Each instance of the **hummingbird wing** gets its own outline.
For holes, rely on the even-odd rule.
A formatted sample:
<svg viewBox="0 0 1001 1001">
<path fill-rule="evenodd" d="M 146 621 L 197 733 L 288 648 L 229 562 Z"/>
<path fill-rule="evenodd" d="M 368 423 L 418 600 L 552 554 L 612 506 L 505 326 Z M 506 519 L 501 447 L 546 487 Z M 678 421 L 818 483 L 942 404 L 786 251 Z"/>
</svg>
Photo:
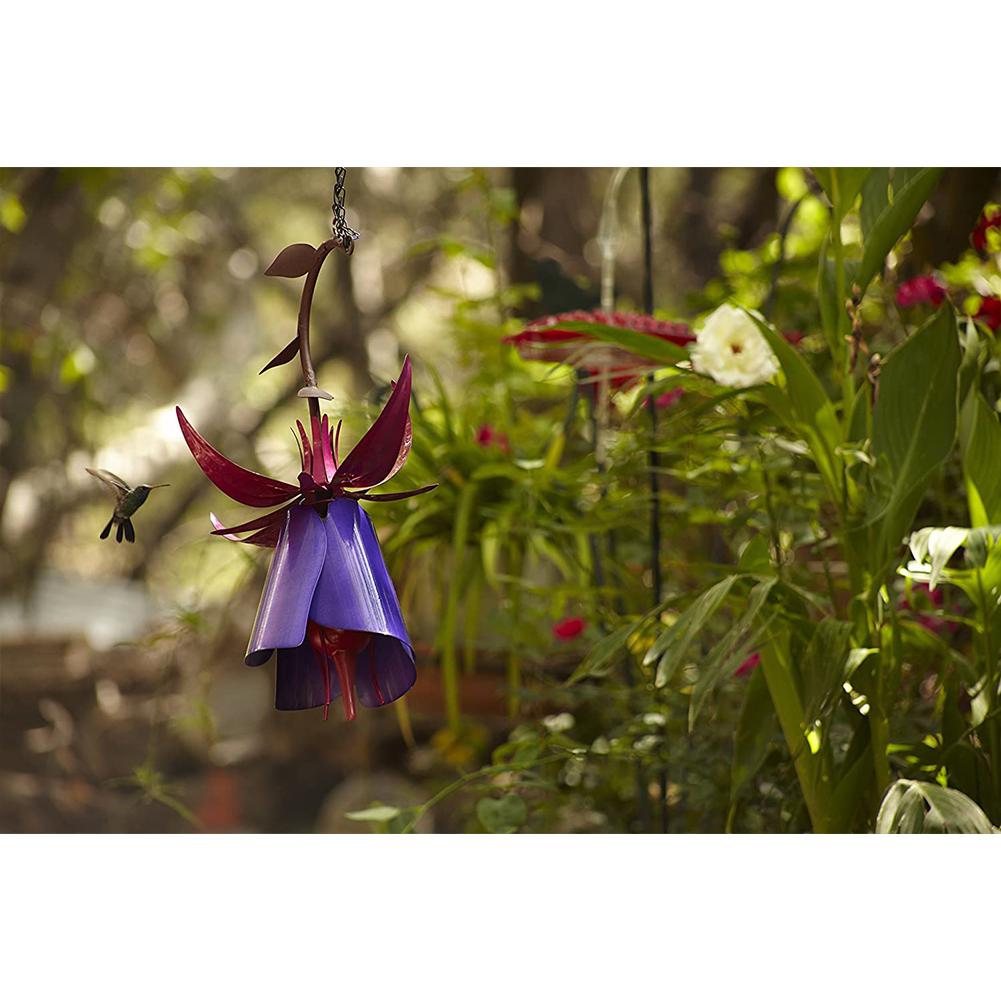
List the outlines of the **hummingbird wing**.
<svg viewBox="0 0 1001 1001">
<path fill-rule="evenodd" d="M 131 489 L 127 483 L 117 476 L 109 471 L 102 469 L 93 469 L 85 467 L 86 471 L 100 481 L 108 488 L 114 492 L 116 496 L 116 500 L 121 500 Z"/>
</svg>

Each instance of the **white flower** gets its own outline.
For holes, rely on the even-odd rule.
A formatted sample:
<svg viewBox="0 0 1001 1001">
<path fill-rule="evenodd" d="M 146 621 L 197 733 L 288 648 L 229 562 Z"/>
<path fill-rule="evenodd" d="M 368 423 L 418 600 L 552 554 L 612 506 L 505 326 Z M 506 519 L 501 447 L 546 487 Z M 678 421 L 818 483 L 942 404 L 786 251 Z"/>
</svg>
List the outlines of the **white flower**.
<svg viewBox="0 0 1001 1001">
<path fill-rule="evenodd" d="M 778 362 L 766 340 L 751 318 L 743 311 L 728 303 L 720 306 L 706 319 L 697 334 L 697 343 L 691 348 L 691 360 L 696 371 L 709 375 L 719 384 L 732 387 L 745 388 L 768 382 L 778 371 Z"/>
</svg>

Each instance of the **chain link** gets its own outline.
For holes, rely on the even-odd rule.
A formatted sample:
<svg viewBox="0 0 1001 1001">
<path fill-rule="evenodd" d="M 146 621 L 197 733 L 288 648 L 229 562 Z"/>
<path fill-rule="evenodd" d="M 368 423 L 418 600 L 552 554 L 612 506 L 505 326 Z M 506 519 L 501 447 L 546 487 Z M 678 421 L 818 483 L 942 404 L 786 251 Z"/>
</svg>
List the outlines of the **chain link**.
<svg viewBox="0 0 1001 1001">
<path fill-rule="evenodd" d="M 332 235 L 346 253 L 350 254 L 353 249 L 353 244 L 361 235 L 346 224 L 345 215 L 345 184 L 346 168 L 338 167 L 335 170 L 335 180 L 333 192 L 332 211 Z"/>
</svg>

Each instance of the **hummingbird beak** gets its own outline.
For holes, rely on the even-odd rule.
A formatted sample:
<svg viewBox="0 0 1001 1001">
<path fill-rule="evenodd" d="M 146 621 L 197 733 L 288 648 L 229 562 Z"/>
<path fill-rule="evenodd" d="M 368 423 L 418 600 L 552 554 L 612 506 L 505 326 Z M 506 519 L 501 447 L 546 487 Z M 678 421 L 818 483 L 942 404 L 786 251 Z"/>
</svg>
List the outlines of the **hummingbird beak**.
<svg viewBox="0 0 1001 1001">
<path fill-rule="evenodd" d="M 163 484 L 156 484 L 151 486 L 150 489 L 154 489 L 162 487 L 167 487 L 171 485 L 169 483 L 165 483 Z"/>
</svg>

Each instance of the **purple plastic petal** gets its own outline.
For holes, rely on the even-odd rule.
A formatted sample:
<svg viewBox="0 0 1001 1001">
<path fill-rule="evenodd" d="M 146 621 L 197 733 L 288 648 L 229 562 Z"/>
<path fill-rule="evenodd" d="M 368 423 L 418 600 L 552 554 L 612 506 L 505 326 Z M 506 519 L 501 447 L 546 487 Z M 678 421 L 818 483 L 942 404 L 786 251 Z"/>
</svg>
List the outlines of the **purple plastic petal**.
<svg viewBox="0 0 1001 1001">
<path fill-rule="evenodd" d="M 326 557 L 313 596 L 308 618 L 324 627 L 380 634 L 392 638 L 404 647 L 409 659 L 413 661 L 413 652 L 395 591 L 380 550 L 378 540 L 370 519 L 354 499 L 336 498 L 329 503 L 326 519 L 319 519 L 326 534 Z"/>
<path fill-rule="evenodd" d="M 322 706 L 327 703 L 326 685 L 323 674 L 310 643 L 307 639 L 299 646 L 293 649 L 279 649 L 277 655 L 276 688 L 275 707 L 280 710 L 303 710 Z M 330 669 L 329 676 L 331 702 L 340 696 L 340 686 L 336 671 Z"/>
<path fill-rule="evenodd" d="M 338 468 L 336 479 L 341 486 L 356 488 L 375 486 L 385 481 L 401 467 L 406 458 L 412 439 L 409 416 L 412 374 L 410 361 L 408 356 L 404 362 L 401 374 L 384 408 L 370 428 Z"/>
<path fill-rule="evenodd" d="M 259 605 L 245 659 L 247 666 L 257 666 L 266 662 L 275 648 L 294 648 L 303 643 L 311 605 L 327 552 L 324 522 L 314 509 L 297 505 L 287 512 L 280 534 Z"/>
<path fill-rule="evenodd" d="M 269 507 L 284 503 L 299 493 L 299 487 L 266 477 L 233 463 L 202 438 L 185 417 L 178 406 L 176 412 L 182 434 L 194 458 L 205 474 L 223 493 L 240 503 L 257 507 Z"/>
<path fill-rule="evenodd" d="M 355 689 L 359 699 L 366 707 L 373 708 L 393 702 L 409 691 L 416 681 L 416 670 L 411 648 L 394 638 L 378 635 L 356 657 Z"/>
</svg>

